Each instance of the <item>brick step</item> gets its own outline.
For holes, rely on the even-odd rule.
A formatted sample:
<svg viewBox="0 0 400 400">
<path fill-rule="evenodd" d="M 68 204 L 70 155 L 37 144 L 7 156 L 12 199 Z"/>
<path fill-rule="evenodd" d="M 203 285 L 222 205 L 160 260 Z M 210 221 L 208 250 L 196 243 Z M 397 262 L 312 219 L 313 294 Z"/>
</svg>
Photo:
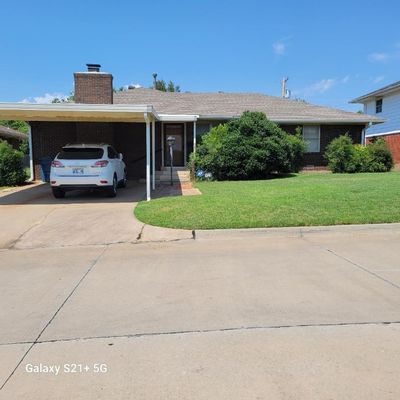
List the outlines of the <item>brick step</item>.
<svg viewBox="0 0 400 400">
<path fill-rule="evenodd" d="M 173 174 L 172 177 L 173 182 L 189 182 L 190 180 L 190 174 L 184 175 L 179 175 Z M 161 182 L 168 182 L 171 180 L 171 176 L 169 175 L 163 175 L 159 176 L 156 176 L 156 181 Z"/>
<path fill-rule="evenodd" d="M 172 178 L 173 182 L 177 183 L 181 182 L 182 183 L 190 182 L 190 173 L 186 168 L 182 167 L 176 167 L 178 168 L 173 168 Z M 169 183 L 171 179 L 170 171 L 168 168 L 164 168 L 160 171 L 156 171 L 155 174 L 156 182 L 161 183 Z M 145 179 L 141 179 L 140 182 L 145 182 Z"/>
<path fill-rule="evenodd" d="M 190 176 L 190 172 L 188 171 L 173 171 L 171 175 L 181 177 Z M 164 171 L 160 172 L 156 171 L 156 177 L 170 177 L 171 173 L 168 171 Z"/>
</svg>

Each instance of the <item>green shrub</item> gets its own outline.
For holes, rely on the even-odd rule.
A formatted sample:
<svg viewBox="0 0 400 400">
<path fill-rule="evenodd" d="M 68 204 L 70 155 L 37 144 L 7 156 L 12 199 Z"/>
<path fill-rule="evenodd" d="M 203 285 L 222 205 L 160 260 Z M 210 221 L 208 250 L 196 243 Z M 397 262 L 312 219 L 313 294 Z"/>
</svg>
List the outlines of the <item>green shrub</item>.
<svg viewBox="0 0 400 400">
<path fill-rule="evenodd" d="M 371 167 L 372 159 L 371 154 L 369 150 L 369 146 L 364 146 L 360 144 L 356 144 L 355 146 L 354 144 L 354 149 L 353 160 L 351 160 L 352 168 L 353 172 L 369 172 L 369 171 Z"/>
<path fill-rule="evenodd" d="M 372 163 L 371 167 L 374 171 L 369 172 L 385 172 L 389 171 L 393 168 L 394 164 L 393 158 L 391 153 L 385 140 L 383 139 L 379 139 L 372 143 L 367 146 L 372 159 Z"/>
<path fill-rule="evenodd" d="M 5 141 L 0 141 L 0 186 L 15 186 L 24 183 L 26 176 L 23 165 L 23 158 L 24 156 L 22 152 L 12 149 L 14 148 Z"/>
<path fill-rule="evenodd" d="M 377 142 L 364 146 L 359 144 L 353 145 L 350 137 L 347 134 L 334 139 L 327 147 L 325 156 L 328 161 L 328 164 L 332 172 L 344 173 L 343 172 L 351 173 L 358 172 L 385 172 L 390 171 L 393 166 L 393 159 L 389 149 L 385 141 L 381 139 L 376 141 Z"/>
<path fill-rule="evenodd" d="M 233 120 L 226 124 L 215 127 L 207 134 L 203 136 L 202 143 L 198 146 L 196 156 L 192 161 L 196 163 L 196 168 L 211 173 L 214 179 L 224 180 L 264 179 L 272 173 L 285 173 L 297 171 L 301 166 L 306 145 L 301 136 L 297 135 L 290 135 L 285 132 L 276 124 L 271 121 L 261 112 L 252 112 L 246 111 L 240 118 Z"/>
<path fill-rule="evenodd" d="M 292 159 L 291 171 L 296 172 L 300 170 L 304 163 L 304 154 L 307 149 L 307 145 L 303 138 L 302 133 L 302 128 L 297 126 L 295 135 L 288 135 L 288 139 L 291 144 L 291 161 Z"/>
<path fill-rule="evenodd" d="M 326 148 L 325 157 L 327 159 L 329 168 L 335 173 L 351 172 L 355 172 L 354 165 L 354 156 L 355 152 L 352 139 L 346 134 L 333 139 Z"/>
</svg>

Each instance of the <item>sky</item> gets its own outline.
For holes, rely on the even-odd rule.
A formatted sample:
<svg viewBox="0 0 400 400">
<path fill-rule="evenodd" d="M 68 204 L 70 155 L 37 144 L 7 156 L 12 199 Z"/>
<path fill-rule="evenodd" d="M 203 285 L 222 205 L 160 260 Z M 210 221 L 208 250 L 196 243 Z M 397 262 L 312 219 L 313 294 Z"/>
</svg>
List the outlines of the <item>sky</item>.
<svg viewBox="0 0 400 400">
<path fill-rule="evenodd" d="M 309 1 L 223 0 L 130 1 L 114 0 L 15 1 L 1 0 L 0 15 L 0 102 L 49 102 L 55 96 L 67 96 L 73 89 L 73 72 L 86 70 L 85 63 L 100 63 L 102 70 L 113 74 L 115 87 L 137 84 L 146 87 L 152 85 L 152 72 L 157 72 L 160 79 L 171 80 L 180 85 L 182 91 L 201 92 L 255 92 L 280 96 L 282 77 L 287 76 L 292 98 L 302 99 L 310 103 L 357 111 L 363 107 L 347 103 L 352 99 L 400 79 L 400 32 L 398 25 L 400 2 L 390 0 L 381 2 L 366 0 Z"/>
</svg>

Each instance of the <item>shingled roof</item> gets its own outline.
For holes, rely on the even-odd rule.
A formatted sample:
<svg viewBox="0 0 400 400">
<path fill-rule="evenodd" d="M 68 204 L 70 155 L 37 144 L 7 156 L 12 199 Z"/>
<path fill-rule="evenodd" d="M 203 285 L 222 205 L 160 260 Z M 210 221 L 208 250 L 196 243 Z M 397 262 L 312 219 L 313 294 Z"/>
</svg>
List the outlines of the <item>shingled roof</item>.
<svg viewBox="0 0 400 400">
<path fill-rule="evenodd" d="M 371 122 L 378 123 L 383 121 L 377 117 L 309 104 L 304 102 L 256 93 L 201 93 L 163 92 L 158 90 L 142 88 L 136 88 L 114 93 L 114 104 L 151 104 L 159 114 L 198 115 L 200 119 L 228 119 L 239 116 L 245 111 L 260 111 L 265 113 L 268 118 L 276 122 L 285 123 L 349 123 L 354 124 L 359 123 L 363 124 Z"/>
</svg>

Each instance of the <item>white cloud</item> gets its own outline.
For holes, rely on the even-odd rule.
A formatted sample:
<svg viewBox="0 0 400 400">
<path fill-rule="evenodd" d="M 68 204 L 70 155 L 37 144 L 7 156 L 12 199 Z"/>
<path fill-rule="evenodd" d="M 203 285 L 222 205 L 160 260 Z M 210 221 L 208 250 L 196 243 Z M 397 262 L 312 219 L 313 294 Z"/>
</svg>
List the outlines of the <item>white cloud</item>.
<svg viewBox="0 0 400 400">
<path fill-rule="evenodd" d="M 310 96 L 316 94 L 320 94 L 324 93 L 332 88 L 337 82 L 337 80 L 332 78 L 327 78 L 329 79 L 323 79 L 305 88 L 304 93 L 306 95 Z"/>
<path fill-rule="evenodd" d="M 135 84 L 129 84 L 122 86 L 126 89 L 133 88 L 138 89 L 136 88 L 140 88 L 143 86 L 137 83 Z"/>
<path fill-rule="evenodd" d="M 66 99 L 68 96 L 62 93 L 47 93 L 42 96 L 33 97 L 29 97 L 22 100 L 20 101 L 23 103 L 28 103 L 47 104 L 52 103 L 52 102 L 55 98 L 62 99 Z"/>
<path fill-rule="evenodd" d="M 286 45 L 283 41 L 279 41 L 272 44 L 273 50 L 275 54 L 280 56 L 285 54 L 286 52 Z"/>
<path fill-rule="evenodd" d="M 387 62 L 391 57 L 392 56 L 388 53 L 380 52 L 376 52 L 368 55 L 368 60 L 372 62 Z"/>
<path fill-rule="evenodd" d="M 378 76 L 372 79 L 372 82 L 375 83 L 375 84 L 380 82 L 384 80 L 385 77 L 383 75 L 379 75 L 381 76 Z"/>
<path fill-rule="evenodd" d="M 341 83 L 345 84 L 346 83 L 350 80 L 350 76 L 348 75 L 347 75 L 341 79 Z"/>
</svg>

